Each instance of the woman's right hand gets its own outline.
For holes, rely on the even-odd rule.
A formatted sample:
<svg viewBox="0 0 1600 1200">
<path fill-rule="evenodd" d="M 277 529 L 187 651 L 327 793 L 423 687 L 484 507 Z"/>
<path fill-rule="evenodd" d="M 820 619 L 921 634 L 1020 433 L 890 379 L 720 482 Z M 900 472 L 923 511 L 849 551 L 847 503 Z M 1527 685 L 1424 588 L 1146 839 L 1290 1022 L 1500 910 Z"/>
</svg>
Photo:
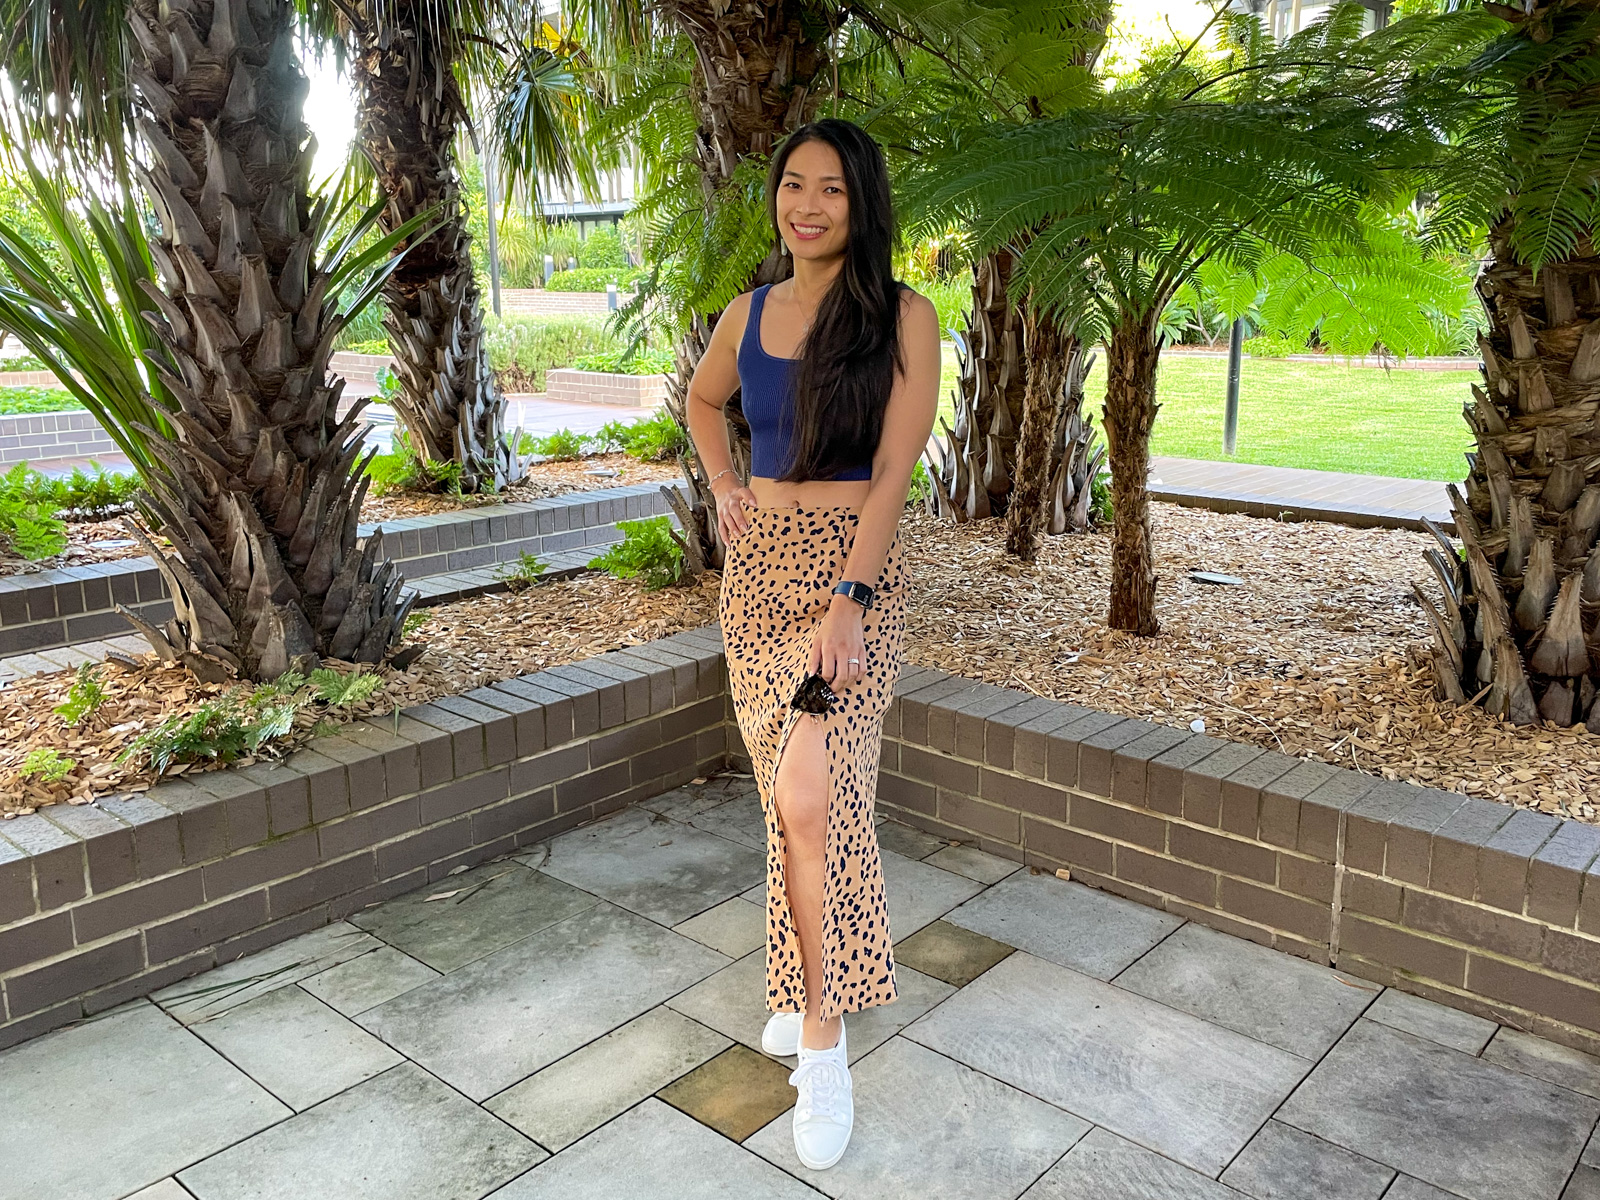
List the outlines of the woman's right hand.
<svg viewBox="0 0 1600 1200">
<path fill-rule="evenodd" d="M 747 510 L 759 507 L 754 494 L 748 486 L 739 485 L 726 487 L 716 495 L 716 502 L 719 534 L 724 544 L 731 545 L 748 530 L 750 521 Z"/>
</svg>

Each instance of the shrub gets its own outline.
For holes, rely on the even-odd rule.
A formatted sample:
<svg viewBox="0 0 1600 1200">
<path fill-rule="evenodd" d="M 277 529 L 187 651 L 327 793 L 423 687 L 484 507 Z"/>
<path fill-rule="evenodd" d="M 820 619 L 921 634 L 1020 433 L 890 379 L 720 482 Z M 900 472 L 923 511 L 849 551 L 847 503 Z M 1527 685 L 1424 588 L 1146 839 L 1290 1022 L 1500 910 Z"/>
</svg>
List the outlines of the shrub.
<svg viewBox="0 0 1600 1200">
<path fill-rule="evenodd" d="M 920 511 L 925 507 L 931 491 L 931 486 L 926 468 L 920 459 L 914 466 L 907 499 L 907 507 L 913 507 Z"/>
<path fill-rule="evenodd" d="M 1243 352 L 1254 358 L 1282 358 L 1295 354 L 1307 353 L 1307 347 L 1303 339 L 1293 339 L 1277 333 L 1268 333 L 1246 339 L 1243 344 Z"/>
<path fill-rule="evenodd" d="M 584 456 L 589 439 L 568 429 L 563 429 L 542 437 L 524 436 L 519 448 L 521 453 L 541 455 L 550 459 L 559 461 L 575 459 Z"/>
<path fill-rule="evenodd" d="M 546 390 L 545 372 L 552 367 L 564 367 L 584 355 L 615 349 L 618 340 L 605 330 L 605 319 L 598 317 L 539 318 L 535 317 L 485 318 L 485 340 L 491 366 L 502 389 L 509 392 L 542 392 Z"/>
<path fill-rule="evenodd" d="M 89 663 L 81 663 L 76 678 L 69 690 L 66 700 L 52 710 L 68 725 L 77 726 L 96 714 L 107 698 L 105 690 L 99 679 L 99 667 Z"/>
<path fill-rule="evenodd" d="M 577 255 L 581 269 L 627 269 L 621 238 L 614 229 L 595 229 L 577 246 Z"/>
<path fill-rule="evenodd" d="M 572 366 L 579 370 L 625 374 L 636 376 L 668 373 L 674 368 L 674 355 L 666 351 L 643 351 L 627 358 L 622 350 L 604 352 L 584 355 L 575 360 Z"/>
<path fill-rule="evenodd" d="M 379 391 L 375 401 L 386 404 L 392 403 L 393 398 L 401 389 L 401 383 L 397 373 L 388 366 L 378 368 L 375 374 L 375 380 Z"/>
<path fill-rule="evenodd" d="M 588 565 L 591 569 L 602 570 L 620 579 L 642 577 L 647 590 L 656 590 L 676 583 L 682 579 L 685 566 L 684 548 L 675 535 L 668 516 L 662 515 L 644 519 L 619 521 L 617 525 L 624 535 L 623 541 L 613 545 L 603 554 L 591 560 Z"/>
<path fill-rule="evenodd" d="M 46 784 L 59 782 L 72 772 L 78 765 L 76 760 L 62 755 L 54 749 L 37 749 L 28 753 L 24 758 L 18 773 L 19 777 L 26 779 L 36 777 Z"/>
<path fill-rule="evenodd" d="M 17 386 L 0 388 L 0 415 L 16 415 L 48 413 L 83 409 L 81 403 L 69 392 L 60 388 L 40 386 Z"/>
<path fill-rule="evenodd" d="M 18 464 L 0 478 L 0 543 L 19 556 L 30 559 L 46 558 L 59 553 L 67 545 L 63 524 L 52 515 L 52 506 L 39 498 L 35 474 L 28 471 L 26 464 Z"/>
<path fill-rule="evenodd" d="M 372 480 L 375 494 L 381 496 L 394 490 L 441 491 L 459 495 L 462 465 L 455 462 L 439 460 L 422 461 L 412 448 L 406 431 L 398 428 L 393 437 L 393 450 L 390 454 L 374 456 L 367 464 L 366 473 Z"/>
<path fill-rule="evenodd" d="M 539 582 L 549 566 L 548 561 L 529 553 L 522 551 L 515 560 L 501 565 L 495 576 L 506 583 L 511 590 L 515 591 L 524 589 Z"/>
<path fill-rule="evenodd" d="M 938 317 L 941 339 L 949 339 L 951 327 L 959 330 L 964 328 L 967 311 L 971 308 L 972 291 L 970 274 L 953 276 L 946 280 L 934 280 L 914 285 L 915 289 L 934 303 Z"/>
<path fill-rule="evenodd" d="M 616 284 L 620 293 L 631 291 L 631 285 L 643 278 L 648 273 L 636 268 L 581 268 L 556 271 L 546 284 L 546 290 L 569 292 L 605 292 L 608 284 Z"/>
<path fill-rule="evenodd" d="M 0 371 L 13 372 L 22 372 L 45 371 L 51 370 L 50 366 L 37 356 L 30 353 L 27 353 L 0 359 Z"/>
<path fill-rule="evenodd" d="M 353 342 L 338 347 L 344 351 L 357 354 L 390 356 L 391 352 L 391 347 L 387 337 Z"/>
<path fill-rule="evenodd" d="M 34 497 L 45 509 L 69 520 L 98 520 L 130 510 L 142 483 L 136 475 L 108 471 L 91 459 L 91 472 L 76 466 L 67 478 L 49 478 L 33 472 L 29 472 L 28 483 Z"/>
<path fill-rule="evenodd" d="M 670 459 L 689 450 L 689 440 L 686 431 L 677 423 L 666 409 L 662 408 L 650 417 L 625 426 L 621 432 L 621 448 L 632 457 L 642 461 L 658 461 Z"/>
</svg>

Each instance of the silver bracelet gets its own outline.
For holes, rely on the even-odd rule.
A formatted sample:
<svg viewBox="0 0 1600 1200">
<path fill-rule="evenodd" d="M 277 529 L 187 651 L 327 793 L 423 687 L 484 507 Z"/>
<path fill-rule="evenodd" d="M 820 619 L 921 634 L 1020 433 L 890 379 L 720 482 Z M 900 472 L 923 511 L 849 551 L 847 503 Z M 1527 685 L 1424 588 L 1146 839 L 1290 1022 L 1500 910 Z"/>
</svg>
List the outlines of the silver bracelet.
<svg viewBox="0 0 1600 1200">
<path fill-rule="evenodd" d="M 724 475 L 734 472 L 734 468 L 731 467 L 722 471 L 711 477 L 707 484 L 709 490 L 716 481 Z"/>
</svg>

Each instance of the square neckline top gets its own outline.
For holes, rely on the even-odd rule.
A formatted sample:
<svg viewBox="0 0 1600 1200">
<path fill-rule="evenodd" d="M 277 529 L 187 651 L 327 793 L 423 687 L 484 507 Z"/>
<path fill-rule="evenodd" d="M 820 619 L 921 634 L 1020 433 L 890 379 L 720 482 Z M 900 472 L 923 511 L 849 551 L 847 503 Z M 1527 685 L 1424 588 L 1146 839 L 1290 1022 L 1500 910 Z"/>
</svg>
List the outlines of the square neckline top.
<svg viewBox="0 0 1600 1200">
<path fill-rule="evenodd" d="M 772 355 L 762 344 L 761 325 L 767 293 L 773 285 L 765 284 L 754 289 L 737 357 L 743 408 L 751 433 L 751 475 L 774 479 L 783 474 L 792 455 L 793 425 L 792 385 L 794 372 L 801 359 Z M 863 464 L 843 468 L 831 477 L 831 481 L 867 481 L 871 480 L 871 460 Z"/>
</svg>

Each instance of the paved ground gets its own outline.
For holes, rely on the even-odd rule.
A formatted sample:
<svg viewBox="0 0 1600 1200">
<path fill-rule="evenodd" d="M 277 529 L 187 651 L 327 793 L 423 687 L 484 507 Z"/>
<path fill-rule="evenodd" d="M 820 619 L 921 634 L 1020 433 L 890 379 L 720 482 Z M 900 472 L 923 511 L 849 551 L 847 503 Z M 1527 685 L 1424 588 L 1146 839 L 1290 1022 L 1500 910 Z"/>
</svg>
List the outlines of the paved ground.
<svg viewBox="0 0 1600 1200">
<path fill-rule="evenodd" d="M 4 1200 L 367 1200 L 676 1200 L 829 1197 L 988 1200 L 1593 1200 L 1600 1195 L 1600 1061 L 1043 874 L 895 825 L 881 825 L 901 1000 L 848 1019 L 858 1112 L 854 1142 L 838 1167 L 816 1174 L 798 1166 L 789 1133 L 789 1064 L 762 1056 L 762 825 L 748 777 L 726 777 L 666 794 L 513 859 L 482 866 L 80 1025 L 0 1053 L 0 1196 Z"/>
<path fill-rule="evenodd" d="M 1327 521 L 1361 527 L 1422 528 L 1422 518 L 1428 517 L 1448 530 L 1453 530 L 1444 483 L 1439 482 L 1156 456 L 1152 461 L 1150 487 L 1152 498 L 1220 511 L 1238 511 L 1269 518 L 1291 513 L 1295 519 Z"/>
</svg>

